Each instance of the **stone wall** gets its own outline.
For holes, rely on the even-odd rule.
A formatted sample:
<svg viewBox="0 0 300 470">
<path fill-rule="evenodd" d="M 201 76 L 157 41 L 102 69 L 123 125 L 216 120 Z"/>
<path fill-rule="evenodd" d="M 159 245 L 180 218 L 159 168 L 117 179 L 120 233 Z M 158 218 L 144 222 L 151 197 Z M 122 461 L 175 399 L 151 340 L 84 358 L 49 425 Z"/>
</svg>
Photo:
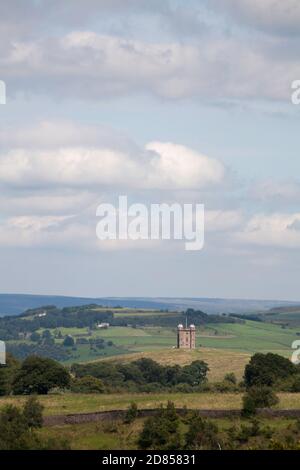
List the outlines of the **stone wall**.
<svg viewBox="0 0 300 470">
<path fill-rule="evenodd" d="M 123 419 L 126 413 L 126 410 L 112 410 L 114 411 L 109 411 L 86 413 L 60 415 L 48 416 L 44 417 L 44 426 L 49 426 L 71 424 L 78 424 Z M 207 418 L 214 418 L 239 417 L 241 412 L 239 409 L 223 410 L 197 410 L 177 409 L 178 415 L 183 415 L 189 411 L 197 411 L 200 416 Z M 277 417 L 300 418 L 300 410 L 288 410 L 266 409 L 257 410 L 257 414 L 262 417 L 268 417 L 273 418 Z M 158 409 L 147 409 L 145 410 L 138 410 L 138 417 L 146 417 L 153 416 L 158 413 Z"/>
</svg>

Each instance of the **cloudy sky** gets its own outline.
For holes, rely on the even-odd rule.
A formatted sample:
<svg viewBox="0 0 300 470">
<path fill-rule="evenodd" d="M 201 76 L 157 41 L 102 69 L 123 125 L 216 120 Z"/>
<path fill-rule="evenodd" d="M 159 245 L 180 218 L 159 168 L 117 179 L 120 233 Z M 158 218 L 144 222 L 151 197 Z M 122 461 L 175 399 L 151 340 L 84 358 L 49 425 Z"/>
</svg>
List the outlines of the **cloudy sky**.
<svg viewBox="0 0 300 470">
<path fill-rule="evenodd" d="M 7 105 L 0 105 L 0 292 L 59 294 L 85 296 L 194 296 L 300 300 L 299 284 L 300 266 L 300 171 L 299 144 L 300 107 L 291 103 L 291 83 L 300 77 L 300 2 L 296 0 L 122 0 L 12 0 L 1 5 L 0 30 L 0 77 L 7 85 Z M 205 248 L 198 252 L 186 252 L 182 242 L 104 243 L 96 239 L 96 209 L 100 202 L 115 202 L 119 194 L 127 194 L 130 202 L 204 203 L 206 212 Z"/>
</svg>

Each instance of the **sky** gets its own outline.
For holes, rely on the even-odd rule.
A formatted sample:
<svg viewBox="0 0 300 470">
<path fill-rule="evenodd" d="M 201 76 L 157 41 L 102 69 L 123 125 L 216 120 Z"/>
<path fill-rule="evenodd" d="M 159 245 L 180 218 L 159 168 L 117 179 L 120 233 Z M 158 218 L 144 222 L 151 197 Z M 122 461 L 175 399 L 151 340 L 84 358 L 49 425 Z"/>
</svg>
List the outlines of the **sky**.
<svg viewBox="0 0 300 470">
<path fill-rule="evenodd" d="M 0 290 L 4 293 L 57 294 L 84 296 L 122 296 L 211 297 L 300 300 L 300 171 L 299 144 L 300 105 L 291 104 L 292 82 L 300 79 L 300 4 L 298 0 L 163 0 L 12 0 L 1 5 L 0 28 L 0 79 L 6 82 L 7 100 L 0 107 Z M 205 204 L 205 244 L 201 251 L 185 252 L 183 241 L 128 241 L 102 242 L 96 238 L 96 208 L 101 203 L 116 203 L 118 195 L 127 195 L 129 202 Z"/>
</svg>

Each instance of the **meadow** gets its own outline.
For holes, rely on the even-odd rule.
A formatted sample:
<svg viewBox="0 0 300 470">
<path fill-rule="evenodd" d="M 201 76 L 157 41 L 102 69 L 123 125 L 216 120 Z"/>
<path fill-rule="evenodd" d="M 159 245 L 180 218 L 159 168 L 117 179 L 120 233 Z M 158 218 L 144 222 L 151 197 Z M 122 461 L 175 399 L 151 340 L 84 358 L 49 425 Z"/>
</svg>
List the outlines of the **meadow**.
<svg viewBox="0 0 300 470">
<path fill-rule="evenodd" d="M 203 392 L 190 394 L 182 393 L 128 393 L 106 394 L 78 394 L 72 393 L 41 395 L 38 397 L 44 408 L 44 415 L 58 415 L 74 413 L 83 413 L 100 411 L 119 410 L 127 409 L 129 405 L 133 402 L 137 404 L 139 409 L 147 409 L 156 408 L 161 404 L 166 404 L 169 400 L 174 402 L 175 406 L 181 408 L 185 406 L 191 409 L 240 409 L 242 405 L 242 393 L 207 393 Z M 300 393 L 278 393 L 279 403 L 275 408 L 282 409 L 300 409 Z M 8 404 L 13 404 L 17 406 L 22 406 L 27 398 L 23 396 L 6 396 L 0 398 L 0 408 Z"/>
<path fill-rule="evenodd" d="M 137 448 L 137 441 L 144 423 L 144 419 L 137 419 L 129 424 L 125 424 L 121 421 L 101 423 L 102 422 L 48 427 L 42 428 L 38 433 L 49 438 L 54 438 L 59 435 L 62 438 L 67 439 L 70 443 L 71 449 L 82 450 L 129 450 Z M 286 428 L 295 425 L 297 422 L 293 419 L 275 418 L 271 420 L 260 419 L 260 424 L 267 429 L 275 431 L 280 435 L 284 432 Z M 226 432 L 234 425 L 244 425 L 243 421 L 238 419 L 233 420 L 229 419 L 214 419 L 212 420 L 222 432 Z M 183 432 L 187 430 L 183 425 Z"/>
</svg>

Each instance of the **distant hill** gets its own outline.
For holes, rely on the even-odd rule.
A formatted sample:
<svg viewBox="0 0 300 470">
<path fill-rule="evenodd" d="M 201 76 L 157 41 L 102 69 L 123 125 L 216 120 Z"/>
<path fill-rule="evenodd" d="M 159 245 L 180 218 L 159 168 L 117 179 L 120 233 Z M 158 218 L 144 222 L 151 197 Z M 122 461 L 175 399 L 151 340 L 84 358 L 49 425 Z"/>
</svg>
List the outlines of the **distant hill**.
<svg viewBox="0 0 300 470">
<path fill-rule="evenodd" d="M 123 307 L 162 310 L 160 309 L 177 310 L 185 310 L 188 308 L 198 309 L 210 314 L 229 313 L 246 313 L 260 311 L 266 311 L 270 309 L 284 307 L 294 307 L 300 304 L 300 302 L 261 300 L 228 299 L 216 298 L 167 298 L 161 297 L 157 298 L 137 297 L 117 297 L 95 298 L 60 296 L 38 295 L 12 294 L 0 294 L 0 316 L 9 315 L 14 315 L 22 313 L 26 310 L 32 308 L 36 308 L 47 305 L 54 305 L 60 308 L 67 307 L 84 305 L 94 303 L 109 307 L 121 306 Z"/>
</svg>

